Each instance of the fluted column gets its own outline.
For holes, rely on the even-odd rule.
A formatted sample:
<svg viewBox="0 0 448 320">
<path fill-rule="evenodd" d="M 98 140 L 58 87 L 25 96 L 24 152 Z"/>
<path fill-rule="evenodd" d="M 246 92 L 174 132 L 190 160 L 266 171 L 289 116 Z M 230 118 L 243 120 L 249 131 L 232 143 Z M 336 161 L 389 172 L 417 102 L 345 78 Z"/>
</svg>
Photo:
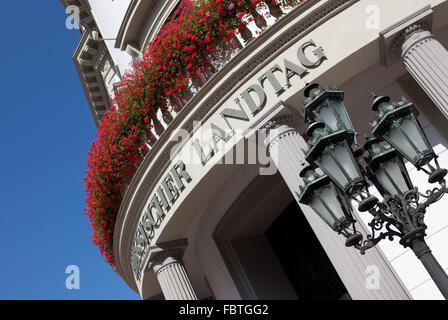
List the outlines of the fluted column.
<svg viewBox="0 0 448 320">
<path fill-rule="evenodd" d="M 389 264 L 377 248 L 372 248 L 363 257 L 354 249 L 345 247 L 345 239 L 329 228 L 309 206 L 299 204 L 304 214 L 335 268 L 353 299 L 410 299 L 409 294 L 398 278 Z M 264 125 L 267 134 L 265 143 L 271 158 L 297 201 L 297 194 L 301 180 L 299 173 L 301 169 L 301 164 L 305 159 L 302 149 L 307 149 L 307 144 L 296 128 L 297 116 L 292 114 L 274 117 Z M 377 286 L 371 286 L 369 275 L 370 270 L 378 270 L 379 274 Z M 362 226 L 358 224 L 358 229 L 363 230 Z"/>
<path fill-rule="evenodd" d="M 402 50 L 401 58 L 404 65 L 407 70 L 425 91 L 434 103 L 448 119 L 448 52 L 432 33 L 421 28 L 407 36 L 402 46 Z"/>
<path fill-rule="evenodd" d="M 295 120 L 293 115 L 277 117 L 271 120 L 266 124 L 267 134 L 266 144 L 269 154 L 288 186 L 290 187 L 291 191 L 298 190 L 298 181 L 296 177 L 300 171 L 300 167 L 301 161 L 305 161 L 304 156 L 300 149 L 300 144 L 301 136 L 297 130 Z"/>
<path fill-rule="evenodd" d="M 154 248 L 149 261 L 148 268 L 152 270 L 155 274 L 166 300 L 197 300 L 197 298 L 185 268 L 182 260 L 184 249 L 182 248 L 173 248 L 169 246 L 167 249 L 161 249 L 164 247 L 158 247 Z"/>
<path fill-rule="evenodd" d="M 413 14 L 394 25 L 381 32 L 380 31 L 380 38 L 381 61 L 387 68 L 400 60 L 405 68 L 427 94 L 433 102 L 446 118 L 448 118 L 448 51 L 431 32 L 434 13 L 430 6 L 428 6 Z"/>
</svg>

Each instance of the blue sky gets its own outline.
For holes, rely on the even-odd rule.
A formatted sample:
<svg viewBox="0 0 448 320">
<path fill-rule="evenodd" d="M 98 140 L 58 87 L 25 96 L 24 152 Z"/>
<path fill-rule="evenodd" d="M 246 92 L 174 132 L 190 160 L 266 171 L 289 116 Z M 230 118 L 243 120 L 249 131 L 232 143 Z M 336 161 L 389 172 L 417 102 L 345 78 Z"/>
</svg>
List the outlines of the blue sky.
<svg viewBox="0 0 448 320">
<path fill-rule="evenodd" d="M 83 212 L 85 196 L 83 178 L 86 167 L 87 152 L 96 130 L 92 117 L 71 57 L 80 35 L 79 30 L 68 30 L 65 26 L 66 16 L 65 10 L 58 0 L 27 1 L 7 1 L 3 3 L 1 24 L 3 45 L 0 51 L 3 73 L 0 82 L 1 103 L 0 136 L 2 143 L 0 161 L 0 198 L 1 202 L 0 221 L 0 299 L 140 299 L 106 263 L 90 240 L 92 231 Z M 68 265 L 77 265 L 80 270 L 80 290 L 67 290 L 65 283 L 67 275 L 65 271 Z"/>
</svg>

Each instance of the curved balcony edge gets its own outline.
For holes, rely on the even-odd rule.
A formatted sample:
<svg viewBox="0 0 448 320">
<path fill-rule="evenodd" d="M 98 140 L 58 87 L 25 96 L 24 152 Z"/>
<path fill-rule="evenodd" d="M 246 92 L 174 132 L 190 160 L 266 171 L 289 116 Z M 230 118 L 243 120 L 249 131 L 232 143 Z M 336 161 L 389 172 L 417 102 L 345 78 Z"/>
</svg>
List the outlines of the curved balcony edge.
<svg viewBox="0 0 448 320">
<path fill-rule="evenodd" d="M 203 121 L 216 111 L 221 104 L 220 102 L 228 98 L 239 88 L 241 83 L 250 78 L 273 60 L 280 53 L 286 50 L 299 40 L 337 14 L 358 2 L 360 0 L 308 0 L 284 16 L 247 45 L 207 82 L 195 96 L 189 101 L 172 121 L 147 155 L 136 172 L 124 196 L 115 225 L 113 245 L 117 269 L 122 277 L 131 288 L 139 293 L 139 286 L 134 278 L 130 261 L 130 252 L 137 224 L 140 217 L 140 211 L 137 207 L 144 203 L 170 164 L 170 151 L 176 142 L 170 141 L 171 134 L 181 128 L 192 134 L 194 121 L 199 119 Z"/>
</svg>

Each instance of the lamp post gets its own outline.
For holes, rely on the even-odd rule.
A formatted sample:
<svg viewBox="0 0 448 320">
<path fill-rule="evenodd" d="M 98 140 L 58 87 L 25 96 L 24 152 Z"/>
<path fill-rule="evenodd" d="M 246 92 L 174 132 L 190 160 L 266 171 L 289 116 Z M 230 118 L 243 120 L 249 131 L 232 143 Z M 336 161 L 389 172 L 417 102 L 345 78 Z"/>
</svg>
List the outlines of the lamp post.
<svg viewBox="0 0 448 320">
<path fill-rule="evenodd" d="M 403 98 L 398 102 L 392 102 L 389 97 L 375 97 L 371 109 L 377 113 L 374 122 L 370 124 L 374 138 L 367 138 L 363 148 L 356 145 L 356 133 L 343 102 L 343 91 L 336 89 L 324 89 L 318 84 L 310 84 L 305 88 L 304 115 L 305 121 L 310 124 L 307 132 L 309 149 L 304 151 L 308 164 L 304 164 L 300 174 L 303 178 L 304 184 L 297 195 L 300 203 L 310 205 L 320 217 L 334 230 L 346 238 L 346 246 L 356 248 L 363 254 L 383 239 L 393 240 L 396 236 L 402 246 L 411 248 L 427 270 L 444 297 L 448 300 L 448 276 L 432 254 L 424 239 L 426 235 L 425 231 L 427 227 L 424 222 L 425 211 L 430 205 L 440 200 L 447 191 L 445 177 L 448 171 L 440 167 L 435 154 L 417 118 L 418 112 L 414 105 Z M 423 193 L 414 187 L 402 159 L 408 160 L 418 169 L 427 173 L 429 183 L 439 185 Z M 373 218 L 369 224 L 371 232 L 366 239 L 356 230 L 350 200 L 357 201 L 359 212 L 369 212 Z M 369 194 L 369 180 L 383 197 L 382 201 Z"/>
</svg>

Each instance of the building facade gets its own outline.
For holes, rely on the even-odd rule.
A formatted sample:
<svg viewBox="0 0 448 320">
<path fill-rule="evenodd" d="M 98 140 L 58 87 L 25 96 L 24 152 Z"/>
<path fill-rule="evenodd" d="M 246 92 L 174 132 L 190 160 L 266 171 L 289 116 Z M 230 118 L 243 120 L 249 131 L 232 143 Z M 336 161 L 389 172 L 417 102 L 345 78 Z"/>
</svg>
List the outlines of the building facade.
<svg viewBox="0 0 448 320">
<path fill-rule="evenodd" d="M 150 129 L 155 141 L 125 191 L 115 225 L 113 242 L 117 268 L 126 283 L 144 299 L 378 299 L 396 300 L 443 298 L 433 281 L 410 249 L 402 247 L 397 241 L 384 240 L 361 256 L 357 250 L 345 247 L 345 239 L 329 228 L 310 207 L 298 203 L 301 163 L 305 160 L 303 150 L 307 149 L 305 124 L 301 114 L 306 84 L 317 82 L 325 86 L 336 86 L 345 92 L 344 102 L 361 141 L 370 131 L 369 122 L 373 122 L 372 93 L 398 100 L 403 96 L 416 105 L 420 113 L 420 122 L 436 153 L 442 167 L 448 168 L 448 22 L 448 0 L 308 0 L 301 2 L 287 1 L 279 12 L 261 2 L 257 8 L 258 15 L 248 26 L 249 33 L 238 33 L 239 45 L 214 58 L 212 74 L 204 74 L 201 84 L 192 79 L 186 90 L 170 102 L 169 115 L 158 113 L 163 128 Z M 110 100 L 123 75 L 180 4 L 178 0 L 60 0 L 65 7 L 73 5 L 81 8 L 80 21 L 82 36 L 72 55 L 96 124 L 111 105 Z M 443 199 L 429 208 L 426 216 L 427 242 L 444 269 L 448 270 L 448 252 L 444 249 L 448 239 L 448 218 L 444 209 L 448 199 Z M 406 162 L 413 184 L 423 191 L 430 188 L 425 174 Z M 354 210 L 358 229 L 369 234 L 370 215 Z M 98 31 L 99 37 L 95 38 L 91 31 Z"/>
</svg>

